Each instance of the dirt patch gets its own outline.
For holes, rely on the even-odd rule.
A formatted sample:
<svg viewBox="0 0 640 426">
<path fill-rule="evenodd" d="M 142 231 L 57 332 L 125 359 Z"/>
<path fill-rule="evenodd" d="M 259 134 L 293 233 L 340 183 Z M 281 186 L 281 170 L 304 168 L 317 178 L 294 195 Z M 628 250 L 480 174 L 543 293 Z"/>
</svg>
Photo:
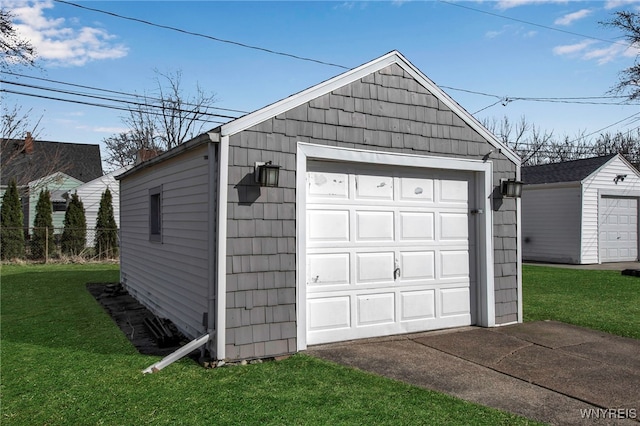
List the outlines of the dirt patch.
<svg viewBox="0 0 640 426">
<path fill-rule="evenodd" d="M 141 354 L 163 356 L 170 354 L 180 347 L 186 340 L 172 323 L 166 320 L 162 320 L 163 324 L 178 337 L 178 344 L 160 347 L 144 321 L 157 321 L 157 317 L 129 294 L 123 286 L 117 283 L 87 283 L 87 290 L 105 310 L 125 335 Z"/>
</svg>

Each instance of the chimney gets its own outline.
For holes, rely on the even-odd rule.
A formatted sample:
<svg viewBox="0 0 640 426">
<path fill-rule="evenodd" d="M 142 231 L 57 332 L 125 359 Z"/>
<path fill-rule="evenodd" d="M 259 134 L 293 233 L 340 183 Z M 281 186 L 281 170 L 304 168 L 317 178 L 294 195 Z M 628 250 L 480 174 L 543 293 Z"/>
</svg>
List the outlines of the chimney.
<svg viewBox="0 0 640 426">
<path fill-rule="evenodd" d="M 31 132 L 27 132 L 24 143 L 24 153 L 27 154 L 32 154 L 34 150 L 34 140 L 32 137 Z"/>
<path fill-rule="evenodd" d="M 142 148 L 137 151 L 136 160 L 135 164 L 139 164 L 145 161 L 149 160 L 158 156 L 162 153 L 162 151 L 158 149 L 152 149 Z"/>
</svg>

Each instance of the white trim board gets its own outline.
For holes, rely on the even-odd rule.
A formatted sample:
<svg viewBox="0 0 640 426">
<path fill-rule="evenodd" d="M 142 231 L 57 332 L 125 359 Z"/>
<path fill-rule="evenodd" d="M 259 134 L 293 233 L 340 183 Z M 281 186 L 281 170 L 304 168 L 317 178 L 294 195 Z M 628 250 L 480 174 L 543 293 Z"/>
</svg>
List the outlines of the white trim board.
<svg viewBox="0 0 640 426">
<path fill-rule="evenodd" d="M 297 148 L 296 191 L 296 262 L 298 266 L 296 271 L 297 299 L 297 350 L 307 349 L 306 332 L 306 288 L 305 284 L 306 270 L 306 179 L 308 161 L 312 159 L 358 163 L 380 164 L 405 167 L 468 171 L 477 172 L 476 189 L 483 194 L 476 194 L 478 204 L 476 208 L 484 209 L 483 220 L 479 221 L 476 231 L 478 235 L 476 255 L 478 259 L 477 296 L 477 313 L 475 317 L 478 325 L 489 327 L 495 326 L 495 308 L 493 254 L 493 226 L 491 202 L 492 186 L 492 163 L 473 160 L 413 155 L 385 152 L 338 148 L 298 142 Z"/>
</svg>

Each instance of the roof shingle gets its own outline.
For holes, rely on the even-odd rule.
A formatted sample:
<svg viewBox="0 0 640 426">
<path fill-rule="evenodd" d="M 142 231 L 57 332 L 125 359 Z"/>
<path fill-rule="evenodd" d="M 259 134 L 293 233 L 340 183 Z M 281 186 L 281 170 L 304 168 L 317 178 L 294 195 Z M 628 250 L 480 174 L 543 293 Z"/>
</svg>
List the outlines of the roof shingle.
<svg viewBox="0 0 640 426">
<path fill-rule="evenodd" d="M 522 167 L 522 180 L 525 185 L 530 184 L 543 184 L 565 182 L 580 182 L 618 154 L 610 154 L 610 155 L 549 164 Z"/>
</svg>

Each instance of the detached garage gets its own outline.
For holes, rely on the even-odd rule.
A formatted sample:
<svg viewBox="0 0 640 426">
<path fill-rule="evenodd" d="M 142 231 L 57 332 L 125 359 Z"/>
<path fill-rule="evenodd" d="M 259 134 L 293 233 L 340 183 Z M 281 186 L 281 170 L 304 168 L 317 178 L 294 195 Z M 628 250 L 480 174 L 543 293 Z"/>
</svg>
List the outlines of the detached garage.
<svg viewBox="0 0 640 426">
<path fill-rule="evenodd" d="M 493 326 L 522 321 L 519 239 L 519 200 L 501 196 L 502 182 L 520 180 L 519 158 L 399 53 L 394 52 L 215 129 L 153 159 L 143 162 L 119 177 L 121 188 L 121 280 L 130 293 L 161 317 L 169 318 L 184 334 L 205 343 L 215 359 L 239 360 L 293 353 L 314 344 L 470 325 Z"/>
<path fill-rule="evenodd" d="M 640 197 L 640 174 L 621 154 L 612 155 L 546 165 L 523 167 L 522 219 L 523 255 L 524 260 L 579 264 L 589 264 L 638 260 L 638 201 Z"/>
</svg>

